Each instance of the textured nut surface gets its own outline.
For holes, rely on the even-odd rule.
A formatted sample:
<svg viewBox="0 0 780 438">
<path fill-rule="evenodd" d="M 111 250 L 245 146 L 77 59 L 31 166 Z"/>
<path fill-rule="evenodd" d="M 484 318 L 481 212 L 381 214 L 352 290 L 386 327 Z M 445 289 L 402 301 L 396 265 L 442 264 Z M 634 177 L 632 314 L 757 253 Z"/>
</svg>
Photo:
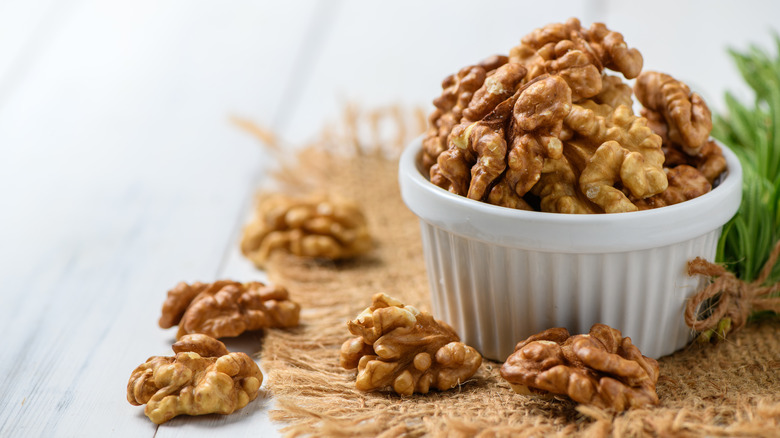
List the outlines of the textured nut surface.
<svg viewBox="0 0 780 438">
<path fill-rule="evenodd" d="M 571 336 L 565 328 L 554 328 L 530 337 L 518 344 L 501 369 L 501 374 L 512 386 L 515 391 L 522 394 L 553 394 L 566 395 L 576 402 L 619 411 L 659 403 L 655 388 L 659 375 L 659 368 L 656 361 L 641 355 L 637 347 L 632 344 L 630 338 L 624 337 L 619 331 L 602 324 L 595 324 L 588 334 Z"/>
<path fill-rule="evenodd" d="M 330 259 L 334 260 L 352 257 L 365 253 L 371 248 L 371 238 L 368 231 L 366 219 L 358 205 L 349 200 L 333 196 L 317 195 L 306 197 L 295 197 L 283 195 L 273 195 L 265 198 L 258 203 L 254 219 L 244 229 L 241 244 L 242 253 L 259 267 L 263 267 L 273 251 L 284 250 L 297 256 Z"/>
<path fill-rule="evenodd" d="M 580 188 L 589 200 L 598 205 L 607 213 L 633 211 L 638 209 L 618 187 L 626 188 L 634 197 L 641 199 L 657 194 L 666 189 L 668 182 L 663 169 L 664 156 L 661 139 L 647 125 L 647 120 L 634 115 L 629 107 L 621 105 L 615 108 L 588 100 L 574 106 L 565 121 L 566 126 L 572 130 L 574 136 L 570 143 L 579 143 L 565 150 L 570 160 L 581 163 Z"/>
<path fill-rule="evenodd" d="M 667 175 L 669 184 L 666 190 L 659 194 L 644 199 L 636 200 L 635 203 L 640 210 L 655 208 L 671 205 L 693 199 L 710 191 L 712 186 L 706 177 L 697 169 L 688 165 L 682 164 L 668 170 Z"/>
<path fill-rule="evenodd" d="M 454 126 L 460 123 L 475 94 L 485 83 L 488 73 L 507 63 L 507 56 L 491 56 L 478 64 L 462 68 L 459 72 L 444 79 L 442 83 L 442 94 L 432 102 L 436 108 L 429 117 L 429 128 L 423 141 L 423 149 L 422 164 L 427 171 L 436 163 L 438 155 L 447 149 L 447 139 Z M 476 106 L 468 113 L 474 117 L 473 111 L 477 111 Z M 481 111 L 489 110 L 482 105 Z"/>
<path fill-rule="evenodd" d="M 481 201 L 490 186 L 502 173 L 506 167 L 507 144 L 505 138 L 505 132 L 507 121 L 512 114 L 514 99 L 507 99 L 499 105 L 488 115 L 478 122 L 465 121 L 454 128 L 449 136 L 449 143 L 453 145 L 438 156 L 436 165 L 431 168 L 431 180 L 451 192 Z"/>
<path fill-rule="evenodd" d="M 364 391 L 380 390 L 389 387 L 401 395 L 410 395 L 415 392 L 425 394 L 432 388 L 447 390 L 469 379 L 481 365 L 482 357 L 477 351 L 461 342 L 453 329 L 444 323 L 436 320 L 428 313 L 406 305 L 384 294 L 376 294 L 373 298 L 372 305 L 347 324 L 350 332 L 357 337 L 348 340 L 341 346 L 340 365 L 347 369 L 358 368 L 356 387 Z"/>
<path fill-rule="evenodd" d="M 159 324 L 163 329 L 178 325 L 177 339 L 187 334 L 200 333 L 216 338 L 237 336 L 246 331 L 275 327 L 292 327 L 298 325 L 300 306 L 289 298 L 289 292 L 282 286 L 268 286 L 259 282 L 240 283 L 228 280 L 223 280 L 208 284 L 200 283 L 187 284 L 182 282 L 168 292 L 168 296 L 164 304 Z"/>
<path fill-rule="evenodd" d="M 464 69 L 444 80 L 442 96 L 434 100 L 436 110 L 431 114 L 429 131 L 423 142 L 422 164 L 432 183 L 461 196 L 505 207 L 561 213 L 618 213 L 669 205 L 656 196 L 668 190 L 668 171 L 681 163 L 697 168 L 712 185 L 725 170 L 726 163 L 716 144 L 707 141 L 712 123 L 706 104 L 684 84 L 665 74 L 650 72 L 641 73 L 644 59 L 639 51 L 628 46 L 622 35 L 597 22 L 585 29 L 575 17 L 563 23 L 553 23 L 532 31 L 510 50 L 508 57 L 499 56 Z M 688 195 L 701 192 L 702 187 L 690 172 L 678 171 L 676 184 L 697 184 L 691 187 L 676 186 L 666 195 L 669 202 L 683 191 Z M 644 105 L 639 116 L 633 113 L 634 93 Z M 637 78 L 633 88 L 623 80 Z M 622 75 L 609 75 L 609 69 Z"/>
<path fill-rule="evenodd" d="M 175 357 L 153 356 L 133 371 L 127 385 L 127 399 L 133 405 L 146 405 L 144 411 L 148 418 L 156 424 L 161 424 L 178 415 L 200 415 L 214 413 L 229 414 L 245 406 L 257 397 L 263 376 L 257 364 L 244 353 L 229 353 L 221 342 L 203 335 L 187 335 L 174 345 Z"/>
<path fill-rule="evenodd" d="M 635 94 L 643 106 L 662 115 L 666 121 L 668 128 L 668 135 L 671 141 L 683 146 L 689 155 L 695 155 L 698 151 L 708 140 L 712 127 L 711 112 L 701 96 L 696 93 L 692 93 L 687 85 L 667 74 L 650 71 L 645 71 L 638 76 L 634 88 Z"/>
</svg>

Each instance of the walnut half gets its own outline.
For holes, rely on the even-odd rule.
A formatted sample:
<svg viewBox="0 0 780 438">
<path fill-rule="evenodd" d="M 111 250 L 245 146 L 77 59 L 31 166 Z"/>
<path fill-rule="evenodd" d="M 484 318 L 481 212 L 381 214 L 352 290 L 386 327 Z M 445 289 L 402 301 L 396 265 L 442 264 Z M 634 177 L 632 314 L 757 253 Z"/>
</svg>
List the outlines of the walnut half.
<svg viewBox="0 0 780 438">
<path fill-rule="evenodd" d="M 415 392 L 425 394 L 432 387 L 442 390 L 447 390 L 469 379 L 481 365 L 482 357 L 476 350 L 460 342 L 454 330 L 445 323 L 434 319 L 431 314 L 403 304 L 393 298 L 381 293 L 375 295 L 371 306 L 363 311 L 356 319 L 348 322 L 348 330 L 357 337 L 345 342 L 341 348 L 340 365 L 347 369 L 358 369 L 356 387 L 360 390 L 367 391 L 380 390 L 390 386 L 399 395 L 410 395 Z"/>
<path fill-rule="evenodd" d="M 554 328 L 532 336 L 518 344 L 501 369 L 501 376 L 508 381 L 516 392 L 523 394 L 544 394 L 548 393 L 566 395 L 576 402 L 619 411 L 659 403 L 655 388 L 659 375 L 659 366 L 655 360 L 642 356 L 638 348 L 632 344 L 630 338 L 622 336 L 621 332 L 602 324 L 595 324 L 588 334 L 571 336 L 565 328 Z"/>
<path fill-rule="evenodd" d="M 298 326 L 301 305 L 289 299 L 289 292 L 282 286 L 269 286 L 259 282 L 240 283 L 228 280 L 222 280 L 212 283 L 204 283 L 196 282 L 192 284 L 181 282 L 168 292 L 159 323 L 161 328 L 169 328 L 175 325 L 179 326 L 177 338 L 193 333 L 202 333 L 216 338 L 237 336 L 244 332 L 266 328 L 284 328 Z"/>
<path fill-rule="evenodd" d="M 262 269 L 273 251 L 282 250 L 300 257 L 318 258 L 334 260 L 349 258 L 365 253 L 372 247 L 372 241 L 367 226 L 366 218 L 357 204 L 349 200 L 333 196 L 324 196 L 294 197 L 282 195 L 275 195 L 263 199 L 257 206 L 255 219 L 246 226 L 243 232 L 241 247 L 243 254 Z"/>
<path fill-rule="evenodd" d="M 175 357 L 153 356 L 133 371 L 127 386 L 127 399 L 134 406 L 145 404 L 144 412 L 151 421 L 157 424 L 163 423 L 178 415 L 200 415 L 214 413 L 229 414 L 243 407 L 256 398 L 264 377 L 257 365 L 247 354 L 240 352 L 229 353 L 223 343 L 204 335 L 197 334 L 183 336 L 173 347 Z"/>
</svg>

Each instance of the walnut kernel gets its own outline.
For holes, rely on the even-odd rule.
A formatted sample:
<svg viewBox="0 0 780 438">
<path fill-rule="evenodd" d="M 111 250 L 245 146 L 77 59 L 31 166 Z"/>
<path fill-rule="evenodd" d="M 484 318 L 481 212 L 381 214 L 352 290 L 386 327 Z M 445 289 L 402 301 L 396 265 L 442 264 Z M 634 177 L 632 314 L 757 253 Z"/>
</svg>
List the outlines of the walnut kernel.
<svg viewBox="0 0 780 438">
<path fill-rule="evenodd" d="M 223 280 L 208 284 L 196 282 L 191 285 L 182 282 L 168 292 L 159 323 L 160 327 L 168 328 L 178 324 L 177 338 L 194 333 L 201 333 L 216 338 L 237 336 L 246 331 L 276 327 L 281 328 L 298 326 L 300 305 L 289 299 L 289 294 L 283 286 L 268 286 L 259 282 L 240 283 L 228 280 Z"/>
<path fill-rule="evenodd" d="M 659 375 L 659 367 L 656 361 L 641 354 L 628 337 L 623 337 L 619 331 L 602 324 L 595 324 L 588 334 L 571 336 L 565 328 L 549 329 L 520 342 L 500 370 L 502 377 L 508 381 L 516 392 L 523 394 L 555 394 L 566 395 L 576 402 L 619 411 L 659 403 L 655 388 Z"/>
<path fill-rule="evenodd" d="M 447 390 L 469 379 L 481 365 L 482 357 L 477 351 L 461 342 L 453 329 L 446 324 L 433 318 L 431 314 L 423 312 L 380 293 L 373 297 L 372 305 L 366 309 L 354 320 L 348 322 L 348 330 L 357 337 L 346 341 L 341 347 L 340 364 L 347 369 L 358 369 L 356 386 L 359 390 L 372 391 L 390 387 L 399 395 L 410 395 L 414 393 L 428 393 L 431 387 L 441 390 Z"/>
<path fill-rule="evenodd" d="M 178 415 L 200 415 L 214 413 L 229 414 L 245 406 L 257 397 L 263 376 L 257 364 L 245 353 L 229 353 L 221 342 L 203 335 L 185 335 L 173 347 L 176 354 L 172 357 L 153 356 L 133 371 L 127 386 L 127 399 L 134 406 L 146 404 L 144 411 L 148 418 L 156 424 L 161 424 Z"/>
<path fill-rule="evenodd" d="M 283 250 L 300 257 L 322 258 L 334 260 L 353 257 L 367 252 L 372 244 L 365 217 L 356 203 L 339 197 L 319 195 L 304 197 L 294 197 L 283 195 L 276 195 L 265 198 L 258 203 L 255 219 L 245 227 L 242 238 L 241 247 L 243 254 L 259 267 L 263 267 L 272 253 L 277 250 Z"/>
</svg>

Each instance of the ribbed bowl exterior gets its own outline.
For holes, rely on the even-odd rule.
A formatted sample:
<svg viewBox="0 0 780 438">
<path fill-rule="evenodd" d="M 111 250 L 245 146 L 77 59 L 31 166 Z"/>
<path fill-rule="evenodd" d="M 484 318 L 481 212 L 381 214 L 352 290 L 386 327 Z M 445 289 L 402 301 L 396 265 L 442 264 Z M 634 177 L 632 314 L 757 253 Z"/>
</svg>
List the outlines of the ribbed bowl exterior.
<svg viewBox="0 0 780 438">
<path fill-rule="evenodd" d="M 687 262 L 697 257 L 714 260 L 721 230 L 739 209 L 742 191 L 742 174 L 739 160 L 728 148 L 722 147 L 729 171 L 712 191 L 689 201 L 661 208 L 627 213 L 572 215 L 508 209 L 458 196 L 431 184 L 419 164 L 422 142 L 420 137 L 408 146 L 399 160 L 399 184 L 404 202 L 420 219 L 425 260 L 430 285 L 433 315 L 452 325 L 465 343 L 476 348 L 487 358 L 504 361 L 516 344 L 531 335 L 553 327 L 566 327 L 571 334 L 587 333 L 594 323 L 603 323 L 618 329 L 633 341 L 646 356 L 657 358 L 680 349 L 690 340 L 691 333 L 684 321 L 684 304 L 703 284 L 704 279 L 687 276 Z"/>
<path fill-rule="evenodd" d="M 685 270 L 688 261 L 700 255 L 713 260 L 721 228 L 678 244 L 636 251 L 591 254 L 546 252 L 501 246 L 459 236 L 420 220 L 426 266 L 428 273 L 434 315 L 452 325 L 465 343 L 477 349 L 487 358 L 503 361 L 512 353 L 517 342 L 551 327 L 565 327 L 572 333 L 587 333 L 594 323 L 604 323 L 620 330 L 632 339 L 645 356 L 657 358 L 680 349 L 690 340 L 691 332 L 683 320 L 684 303 L 701 285 L 702 279 L 688 276 Z"/>
</svg>

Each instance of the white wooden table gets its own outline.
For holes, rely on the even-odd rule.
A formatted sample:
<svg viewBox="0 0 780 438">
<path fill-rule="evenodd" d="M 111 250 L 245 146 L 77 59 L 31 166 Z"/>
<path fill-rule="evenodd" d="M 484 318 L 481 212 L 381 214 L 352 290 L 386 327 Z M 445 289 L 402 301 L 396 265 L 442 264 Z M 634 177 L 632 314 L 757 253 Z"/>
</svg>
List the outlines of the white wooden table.
<svg viewBox="0 0 780 438">
<path fill-rule="evenodd" d="M 666 71 L 690 83 L 719 110 L 726 88 L 748 96 L 726 54 L 726 46 L 745 48 L 750 41 L 771 48 L 771 29 L 780 30 L 780 3 L 768 0 L 759 2 L 661 1 L 644 10 L 619 0 L 548 2 L 397 1 L 380 3 L 314 0 L 287 2 L 182 0 L 178 1 L 0 0 L 0 334 L 0 436 L 262 436 L 279 434 L 267 415 L 274 401 L 264 395 L 232 416 L 179 417 L 158 428 L 124 398 L 129 372 L 152 355 L 169 355 L 175 332 L 156 327 L 165 292 L 179 281 L 208 281 L 228 277 L 243 281 L 264 278 L 236 250 L 240 228 L 247 218 L 253 192 L 274 163 L 255 140 L 229 123 L 231 114 L 254 119 L 294 143 L 310 138 L 327 122 L 337 120 L 343 103 L 353 100 L 366 106 L 399 102 L 426 105 L 438 92 L 440 79 L 465 64 L 508 49 L 532 28 L 577 15 L 585 24 L 603 20 L 644 53 L 646 68 Z M 229 348 L 254 353 L 259 349 L 259 335 L 251 334 L 228 343 Z"/>
</svg>

